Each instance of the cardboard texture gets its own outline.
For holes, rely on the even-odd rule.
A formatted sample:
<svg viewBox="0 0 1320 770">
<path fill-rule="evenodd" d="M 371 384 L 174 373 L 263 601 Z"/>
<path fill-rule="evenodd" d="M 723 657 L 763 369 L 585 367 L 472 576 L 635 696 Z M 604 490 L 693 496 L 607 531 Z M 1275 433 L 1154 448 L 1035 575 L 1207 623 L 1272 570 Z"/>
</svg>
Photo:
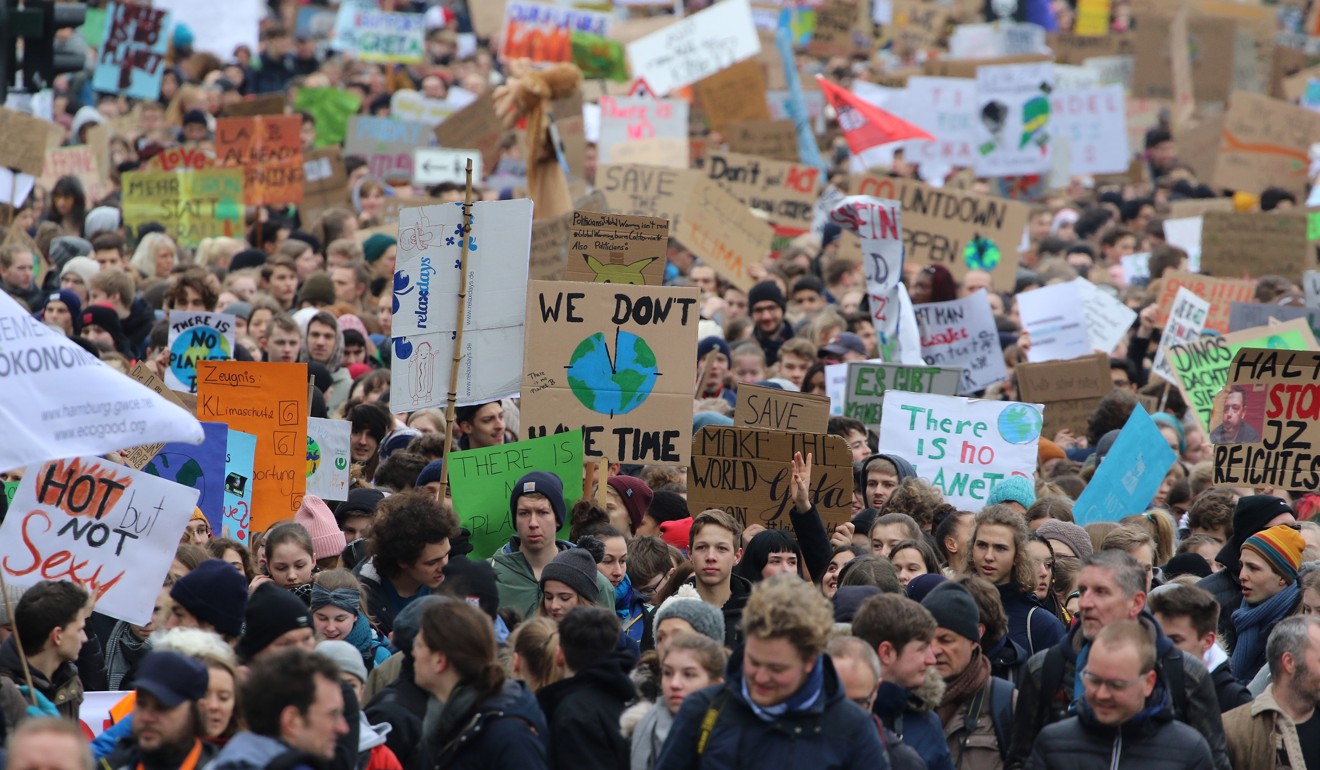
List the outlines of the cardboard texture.
<svg viewBox="0 0 1320 770">
<path fill-rule="evenodd" d="M 279 115 L 232 118 L 222 118 L 216 121 L 216 153 L 218 167 L 242 169 L 244 176 L 244 197 L 246 205 L 258 205 L 299 203 L 303 196 L 303 162 L 300 117 Z"/>
<path fill-rule="evenodd" d="M 949 11 L 936 5 L 919 0 L 894 0 L 892 4 L 893 23 L 885 29 L 900 55 L 936 48 L 942 38 L 949 19 Z"/>
<path fill-rule="evenodd" d="M 1223 53 L 1234 51 L 1237 24 L 1231 19 L 1212 17 L 1197 14 L 1188 18 L 1186 39 L 1191 51 L 1191 89 L 1199 102 L 1222 102 L 1228 98 L 1233 84 L 1234 57 Z M 1175 96 L 1174 69 L 1170 54 L 1174 31 L 1173 26 L 1174 14 L 1171 9 L 1166 13 L 1142 16 L 1133 34 L 1135 61 L 1132 95 L 1141 98 L 1153 98 L 1173 100 Z"/>
<path fill-rule="evenodd" d="M 791 163 L 797 163 L 800 157 L 797 142 L 796 130 L 792 121 L 782 120 L 757 119 L 753 120 L 731 122 L 724 127 L 723 136 L 730 151 L 747 155 L 758 156 Z"/>
<path fill-rule="evenodd" d="M 763 211 L 771 222 L 781 226 L 804 230 L 812 226 L 812 208 L 818 199 L 821 183 L 820 169 L 804 164 L 790 163 L 731 152 L 709 152 L 705 159 L 704 171 L 709 178 L 731 192 L 749 208 Z"/>
<path fill-rule="evenodd" d="M 1158 303 L 1159 308 L 1155 324 L 1162 328 L 1167 320 L 1168 313 L 1176 296 L 1178 287 L 1182 286 L 1211 303 L 1211 312 L 1204 327 L 1222 333 L 1229 332 L 1228 321 L 1231 301 L 1253 302 L 1255 286 L 1253 281 L 1208 277 L 1184 271 L 1166 271 L 1162 280 Z"/>
<path fill-rule="evenodd" d="M 859 24 L 859 7 L 864 6 L 869 9 L 870 3 L 860 3 L 856 0 L 827 0 L 816 10 L 815 17 L 816 26 L 805 49 L 809 55 L 822 57 L 839 56 L 849 56 L 859 49 L 866 50 L 870 49 L 871 37 L 869 29 L 863 29 Z"/>
<path fill-rule="evenodd" d="M 1243 486 L 1313 491 L 1320 482 L 1315 461 L 1320 436 L 1320 351 L 1290 351 L 1253 347 L 1237 350 L 1227 371 L 1226 384 L 1229 389 L 1240 389 L 1244 408 L 1239 419 L 1225 420 L 1222 407 L 1226 394 L 1217 399 L 1219 409 L 1210 434 L 1214 449 L 1214 484 L 1218 486 Z"/>
<path fill-rule="evenodd" d="M 697 102 L 708 121 L 712 130 L 723 133 L 729 124 L 746 121 L 769 120 L 770 114 L 764 95 L 767 90 L 766 76 L 762 65 L 757 59 L 749 59 L 735 64 L 692 84 Z"/>
<path fill-rule="evenodd" d="M 829 418 L 830 402 L 828 397 L 742 383 L 738 389 L 738 399 L 734 414 L 735 427 L 799 433 L 821 433 L 826 430 Z"/>
<path fill-rule="evenodd" d="M 335 147 L 329 147 L 314 150 L 304 155 L 304 165 L 303 200 L 298 209 L 306 225 L 310 226 L 321 212 L 329 208 L 348 205 L 349 199 L 346 172 L 339 148 Z"/>
<path fill-rule="evenodd" d="M 699 318 L 698 289 L 684 288 L 533 281 L 528 288 L 526 337 L 521 394 L 522 433 L 527 439 L 583 427 L 585 456 L 635 464 L 688 465 L 691 442 L 691 422 L 673 418 L 691 411 L 692 388 L 696 377 L 696 331 Z"/>
<path fill-rule="evenodd" d="M 0 107 L 0 166 L 35 176 L 42 175 L 48 132 L 55 125 L 27 114 Z"/>
<path fill-rule="evenodd" d="M 881 424 L 883 398 L 887 391 L 934 393 L 941 395 L 956 395 L 961 382 L 963 369 L 950 367 L 916 366 L 869 362 L 851 362 L 847 364 L 847 382 L 843 406 L 843 416 L 860 421 L 869 428 L 878 430 Z"/>
<path fill-rule="evenodd" d="M 172 390 L 143 363 L 137 362 L 128 372 L 129 377 L 191 413 L 195 411 L 195 396 L 177 393 Z M 162 442 L 127 448 L 121 451 L 126 466 L 139 471 L 166 445 Z M 186 398 L 190 403 L 184 403 Z"/>
<path fill-rule="evenodd" d="M 1229 213 L 1212 212 L 1203 215 L 1201 237 L 1201 268 L 1204 272 L 1225 277 L 1275 275 L 1293 276 L 1315 263 L 1314 249 L 1308 237 L 1308 216 L 1284 215 L 1272 212 Z"/>
<path fill-rule="evenodd" d="M 621 164 L 642 164 L 677 169 L 687 169 L 690 165 L 690 144 L 687 138 L 655 138 L 635 140 L 615 145 L 611 152 L 611 162 Z"/>
<path fill-rule="evenodd" d="M 1107 354 L 1096 354 L 1067 360 L 1038 363 L 1022 363 L 1015 369 L 1018 379 L 1018 395 L 1026 401 L 1043 403 L 1044 423 L 1042 435 L 1051 439 L 1061 430 L 1069 429 L 1077 436 L 1085 436 L 1088 421 L 1098 401 L 1113 390 Z"/>
<path fill-rule="evenodd" d="M 761 263 L 769 257 L 773 238 L 773 228 L 752 214 L 737 197 L 709 179 L 701 179 L 695 183 L 675 232 L 677 239 L 706 264 L 710 265 L 730 283 L 746 292 L 755 284 L 749 270 L 751 265 Z"/>
<path fill-rule="evenodd" d="M 601 165 L 598 169 L 596 182 L 597 190 L 603 194 L 611 210 L 617 213 L 664 218 L 669 220 L 671 237 L 676 235 L 685 207 L 702 175 L 699 171 L 636 165 Z"/>
<path fill-rule="evenodd" d="M 569 256 L 565 279 L 572 281 L 658 286 L 663 284 L 669 224 L 665 219 L 577 210 L 572 215 L 568 252 Z"/>
<path fill-rule="evenodd" d="M 1257 94 L 1235 91 L 1229 100 L 1219 152 L 1212 180 L 1212 185 L 1258 195 L 1265 187 L 1276 186 L 1291 191 L 1301 199 L 1306 197 L 1309 179 L 1309 148 L 1316 137 L 1320 136 L 1320 113 Z"/>
<path fill-rule="evenodd" d="M 852 468 L 851 453 L 841 436 L 801 433 L 790 433 L 744 428 L 706 426 L 694 437 L 691 446 L 692 461 L 689 469 L 688 506 L 694 513 L 715 507 L 728 512 L 743 525 L 760 524 L 768 529 L 792 529 L 789 515 L 793 509 L 791 493 L 791 464 L 795 453 L 812 454 L 811 497 L 828 531 L 851 518 Z"/>
<path fill-rule="evenodd" d="M 1170 213 L 1168 219 L 1177 219 L 1201 216 L 1210 212 L 1219 212 L 1230 213 L 1235 211 L 1232 198 L 1209 198 L 1207 199 L 1192 199 L 1173 201 L 1169 203 Z M 1183 157 L 1183 140 L 1179 139 L 1179 157 Z M 1214 132 L 1216 137 L 1220 134 L 1218 127 Z"/>
<path fill-rule="evenodd" d="M 289 102 L 283 93 L 269 95 L 256 97 L 227 105 L 222 110 L 222 116 L 226 118 L 235 117 L 247 117 L 269 115 L 284 115 Z"/>
<path fill-rule="evenodd" d="M 568 262 L 568 251 L 572 214 L 569 214 L 550 219 L 534 220 L 532 226 L 528 275 L 530 280 L 549 281 L 560 281 L 565 279 Z"/>
</svg>

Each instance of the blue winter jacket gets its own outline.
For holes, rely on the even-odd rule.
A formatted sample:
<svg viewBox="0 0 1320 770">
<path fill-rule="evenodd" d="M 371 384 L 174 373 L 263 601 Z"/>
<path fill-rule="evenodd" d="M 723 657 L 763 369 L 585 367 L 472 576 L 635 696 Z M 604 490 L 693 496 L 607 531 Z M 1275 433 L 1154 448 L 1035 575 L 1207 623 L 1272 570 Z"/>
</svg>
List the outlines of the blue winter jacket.
<svg viewBox="0 0 1320 770">
<path fill-rule="evenodd" d="M 904 744 L 914 749 L 926 763 L 928 770 L 954 770 L 943 726 L 934 709 L 937 704 L 929 704 L 927 710 L 917 710 L 913 708 L 915 699 L 911 691 L 890 682 L 882 682 L 873 705 L 873 713 L 880 718 L 885 727 L 898 734 Z"/>
<path fill-rule="evenodd" d="M 1028 656 L 1049 648 L 1065 638 L 1066 630 L 1062 622 L 1037 600 L 1035 596 L 1021 591 L 1014 582 L 997 585 L 1008 623 L 1008 637 L 1025 650 Z"/>
</svg>

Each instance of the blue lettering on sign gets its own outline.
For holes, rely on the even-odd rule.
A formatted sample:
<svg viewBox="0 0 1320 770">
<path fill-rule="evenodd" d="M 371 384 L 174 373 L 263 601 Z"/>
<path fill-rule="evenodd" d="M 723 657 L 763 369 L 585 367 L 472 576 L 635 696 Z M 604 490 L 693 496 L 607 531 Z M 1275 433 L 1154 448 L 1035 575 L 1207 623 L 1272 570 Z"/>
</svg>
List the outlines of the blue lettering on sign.
<svg viewBox="0 0 1320 770">
<path fill-rule="evenodd" d="M 417 300 L 418 304 L 415 313 L 418 320 L 418 328 L 426 329 L 427 324 L 429 301 L 429 278 L 436 273 L 429 257 L 423 256 L 421 260 L 421 265 L 417 284 L 418 294 Z"/>
</svg>

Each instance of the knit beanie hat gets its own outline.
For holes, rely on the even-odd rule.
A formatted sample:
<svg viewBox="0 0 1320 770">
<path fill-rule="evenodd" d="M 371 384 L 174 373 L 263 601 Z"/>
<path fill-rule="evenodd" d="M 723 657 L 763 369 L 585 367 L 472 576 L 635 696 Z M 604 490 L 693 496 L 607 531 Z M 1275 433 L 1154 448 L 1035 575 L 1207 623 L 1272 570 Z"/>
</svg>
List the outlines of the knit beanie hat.
<svg viewBox="0 0 1320 770">
<path fill-rule="evenodd" d="M 554 580 L 565 584 L 581 596 L 593 602 L 599 593 L 596 581 L 597 570 L 596 563 L 590 552 L 584 548 L 571 548 L 561 552 L 548 564 L 543 568 L 539 587 L 544 591 L 547 581 Z"/>
<path fill-rule="evenodd" d="M 330 275 L 325 272 L 316 272 L 306 278 L 299 292 L 297 300 L 300 305 L 311 304 L 319 307 L 334 304 L 336 300 L 334 286 Z"/>
<path fill-rule="evenodd" d="M 771 280 L 756 283 L 748 293 L 748 308 L 750 312 L 759 302 L 772 301 L 782 309 L 786 308 L 786 300 L 777 283 Z"/>
<path fill-rule="evenodd" d="M 170 591 L 171 598 L 199 620 L 213 626 L 222 636 L 237 637 L 242 633 L 246 607 L 249 601 L 247 583 L 245 576 L 227 562 L 213 558 L 201 562 L 198 567 L 176 581 Z"/>
<path fill-rule="evenodd" d="M 267 260 L 267 256 L 265 252 L 259 249 L 245 249 L 238 252 L 231 258 L 229 270 L 230 273 L 244 269 L 263 266 Z"/>
<path fill-rule="evenodd" d="M 616 475 L 608 478 L 607 483 L 620 497 L 629 515 L 634 530 L 641 525 L 642 519 L 652 502 L 654 495 L 653 491 L 639 478 L 631 476 Z"/>
<path fill-rule="evenodd" d="M 731 427 L 735 425 L 734 420 L 730 417 L 716 412 L 706 411 L 702 411 L 695 414 L 693 420 L 693 429 L 694 433 L 700 433 L 701 429 L 708 426 L 725 427 Z"/>
<path fill-rule="evenodd" d="M 1060 541 L 1068 546 L 1078 558 L 1083 559 L 1089 558 L 1093 552 L 1092 542 L 1085 529 L 1073 523 L 1063 521 L 1056 519 L 1048 519 L 1036 529 L 1036 533 L 1047 539 Z"/>
<path fill-rule="evenodd" d="M 72 330 L 75 335 L 80 332 L 82 319 L 82 308 L 81 301 L 76 293 L 69 289 L 60 289 L 49 293 L 43 297 L 39 311 L 43 319 L 45 310 L 51 301 L 56 301 L 64 303 L 70 313 Z"/>
<path fill-rule="evenodd" d="M 725 639 L 725 625 L 722 609 L 702 600 L 694 587 L 690 585 L 682 585 L 675 594 L 663 602 L 655 615 L 654 628 L 658 628 L 664 620 L 674 617 L 687 621 L 697 633 L 723 644 Z"/>
<path fill-rule="evenodd" d="M 675 493 L 666 491 L 658 491 L 654 493 L 646 513 L 658 524 L 688 518 L 689 514 L 686 500 L 681 496 Z"/>
<path fill-rule="evenodd" d="M 1191 574 L 1201 579 L 1210 576 L 1213 572 L 1210 566 L 1200 553 L 1186 552 L 1173 557 L 1161 568 L 1165 579 L 1170 580 L 1184 574 Z M 1172 582 L 1165 585 L 1174 585 Z"/>
<path fill-rule="evenodd" d="M 1295 582 L 1301 562 L 1301 555 L 1306 546 L 1305 540 L 1298 531 L 1286 525 L 1278 525 L 1252 535 L 1243 544 L 1242 550 L 1251 550 L 1263 558 L 1289 583 Z"/>
<path fill-rule="evenodd" d="M 557 528 L 563 526 L 566 516 L 562 481 L 554 474 L 542 471 L 533 471 L 520 478 L 514 485 L 510 500 L 510 516 L 516 530 L 516 512 L 518 499 L 525 494 L 539 493 L 548 499 L 554 513 Z M 595 596 L 593 592 L 585 592 L 586 596 Z"/>
<path fill-rule="evenodd" d="M 1237 501 L 1233 516 L 1233 536 L 1217 555 L 1216 560 L 1228 570 L 1230 575 L 1236 575 L 1240 570 L 1239 554 L 1243 545 L 1248 538 L 1265 528 L 1270 521 L 1282 514 L 1293 513 L 1293 509 L 1281 499 L 1273 496 L 1260 494 L 1242 497 Z"/>
<path fill-rule="evenodd" d="M 851 623 L 861 606 L 866 600 L 884 592 L 879 587 L 871 585 L 850 585 L 839 587 L 832 600 L 834 607 L 834 622 L 839 623 Z"/>
<path fill-rule="evenodd" d="M 399 427 L 390 432 L 379 444 L 378 453 L 383 461 L 396 451 L 405 450 L 417 436 L 421 435 L 420 431 L 407 427 Z"/>
<path fill-rule="evenodd" d="M 415 483 L 415 487 L 422 487 L 428 483 L 441 481 L 444 464 L 443 459 L 437 459 L 427 464 L 418 475 Z"/>
<path fill-rule="evenodd" d="M 360 651 L 352 644 L 343 640 L 323 640 L 316 645 L 315 652 L 333 661 L 339 668 L 342 673 L 350 674 L 365 684 L 367 680 L 368 674 Z"/>
<path fill-rule="evenodd" d="M 322 499 L 313 495 L 305 495 L 299 508 L 294 517 L 294 521 L 306 528 L 312 538 L 314 559 L 318 560 L 340 555 L 346 544 L 345 536 L 339 528 L 334 514 Z"/>
<path fill-rule="evenodd" d="M 75 257 L 86 256 L 92 252 L 92 246 L 90 242 L 77 236 L 61 236 L 53 239 L 49 248 L 50 259 L 56 268 L 62 270 L 65 265 Z"/>
<path fill-rule="evenodd" d="M 713 351 L 717 351 L 723 354 L 729 364 L 732 364 L 732 356 L 731 349 L 727 342 L 721 338 L 716 336 L 708 336 L 699 341 L 697 349 L 697 360 L 700 361 Z"/>
<path fill-rule="evenodd" d="M 690 550 L 691 541 L 690 531 L 693 524 L 693 520 L 690 516 L 685 518 L 663 522 L 659 525 L 662 540 L 686 554 Z"/>
<path fill-rule="evenodd" d="M 355 489 L 350 491 L 346 500 L 338 504 L 334 512 L 336 522 L 342 525 L 345 519 L 354 515 L 364 515 L 368 516 L 373 515 L 377 505 L 385 498 L 383 492 L 375 489 Z"/>
<path fill-rule="evenodd" d="M 933 588 L 920 603 L 935 619 L 939 627 L 948 629 L 974 642 L 979 642 L 981 637 L 979 626 L 979 609 L 970 592 L 960 584 L 947 581 Z"/>
<path fill-rule="evenodd" d="M 368 264 L 372 264 L 381 258 L 386 250 L 391 246 L 398 245 L 395 238 L 382 233 L 377 233 L 366 239 L 362 246 L 365 260 Z"/>
<path fill-rule="evenodd" d="M 931 573 L 912 577 L 905 589 L 908 598 L 919 603 L 923 601 L 927 595 L 942 583 L 947 582 L 947 578 L 943 575 L 938 573 Z"/>
<path fill-rule="evenodd" d="M 122 220 L 119 209 L 109 206 L 101 206 L 93 209 L 87 214 L 84 220 L 84 237 L 90 239 L 101 231 L 113 231 L 119 228 Z"/>
<path fill-rule="evenodd" d="M 100 271 L 100 266 L 94 259 L 84 256 L 77 256 L 66 262 L 60 274 L 62 276 L 72 273 L 78 275 L 89 287 L 91 279 Z"/>
<path fill-rule="evenodd" d="M 236 648 L 240 661 L 247 662 L 286 632 L 312 627 L 310 612 L 306 604 L 293 593 L 272 583 L 263 583 L 248 597 L 243 634 Z M 227 565 L 231 572 L 237 572 Z"/>
<path fill-rule="evenodd" d="M 987 505 L 1011 502 L 1016 502 L 1028 509 L 1036 500 L 1035 490 L 1031 480 L 1024 476 L 1008 476 L 995 484 L 987 499 Z"/>
</svg>

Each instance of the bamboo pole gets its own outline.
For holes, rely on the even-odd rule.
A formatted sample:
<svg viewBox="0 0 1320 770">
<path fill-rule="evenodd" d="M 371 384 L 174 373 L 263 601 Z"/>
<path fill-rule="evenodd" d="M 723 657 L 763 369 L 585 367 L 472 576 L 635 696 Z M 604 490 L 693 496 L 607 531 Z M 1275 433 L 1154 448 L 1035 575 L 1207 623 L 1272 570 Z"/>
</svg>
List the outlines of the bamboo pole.
<svg viewBox="0 0 1320 770">
<path fill-rule="evenodd" d="M 19 656 L 23 673 L 28 689 L 28 697 L 34 707 L 38 705 L 36 697 L 37 690 L 34 686 L 27 657 L 24 652 L 18 625 L 15 621 L 14 608 L 10 599 L 4 579 L 3 569 L 0 569 L 0 593 L 2 593 L 6 612 L 10 620 L 11 633 L 13 637 L 15 648 Z"/>
<path fill-rule="evenodd" d="M 447 453 L 452 445 L 456 406 L 459 367 L 462 356 L 462 346 L 467 303 L 469 244 L 471 239 L 473 191 L 472 175 L 473 171 L 472 162 L 469 157 L 466 164 L 466 179 L 465 200 L 463 206 L 463 229 L 460 241 L 461 250 L 460 265 L 460 284 L 458 290 L 458 304 L 456 329 L 452 357 L 446 408 L 446 433 L 445 448 Z M 442 502 L 447 493 L 449 470 L 450 463 L 446 461 L 442 466 L 439 497 Z"/>
</svg>

